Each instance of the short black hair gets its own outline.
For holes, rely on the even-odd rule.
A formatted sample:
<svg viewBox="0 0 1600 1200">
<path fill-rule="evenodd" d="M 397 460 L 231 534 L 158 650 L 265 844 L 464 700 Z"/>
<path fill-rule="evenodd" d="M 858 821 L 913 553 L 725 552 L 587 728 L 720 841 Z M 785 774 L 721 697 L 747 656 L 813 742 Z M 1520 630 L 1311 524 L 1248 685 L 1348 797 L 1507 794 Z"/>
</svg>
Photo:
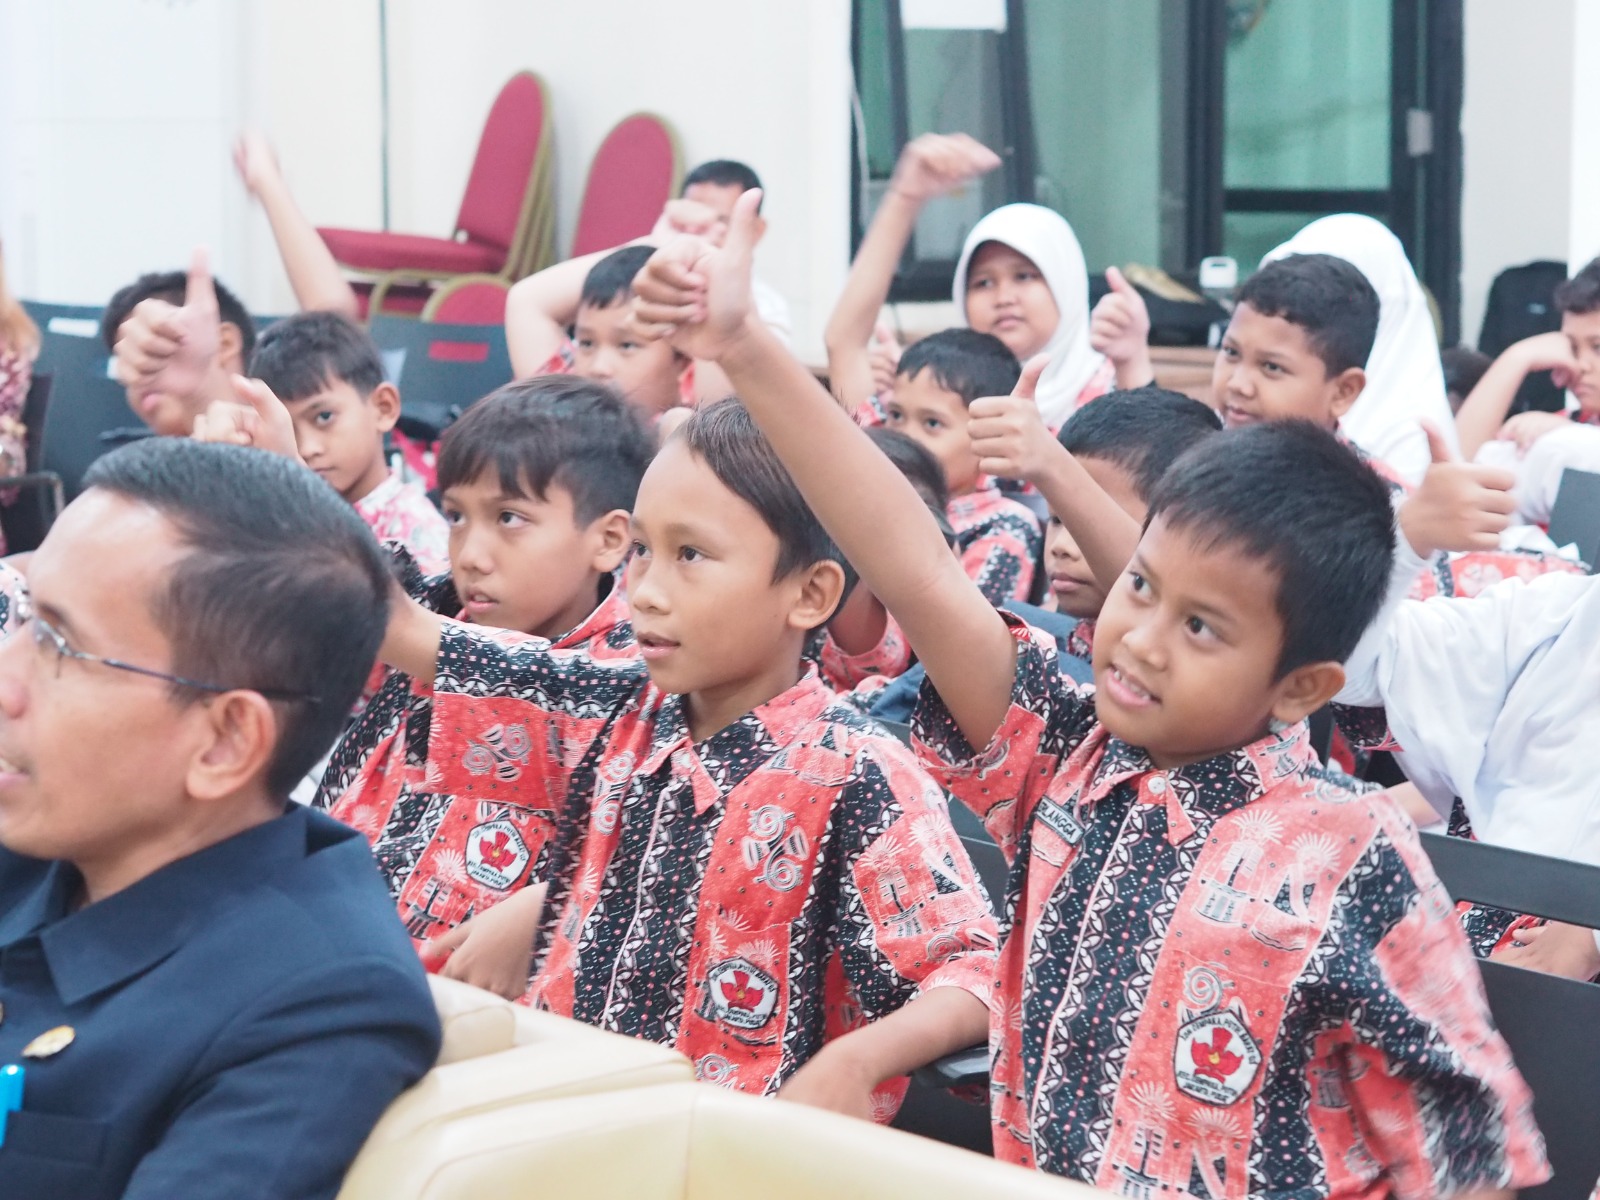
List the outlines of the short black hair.
<svg viewBox="0 0 1600 1200">
<path fill-rule="evenodd" d="M 1283 626 L 1283 646 L 1277 668 L 1279 678 L 1305 663 L 1346 660 L 1384 601 L 1394 552 L 1393 512 L 1388 484 L 1330 432 L 1303 420 L 1265 423 L 1204 438 L 1177 461 L 1159 483 L 1152 498 L 1147 524 L 1159 518 L 1168 529 L 1186 534 L 1207 549 L 1233 546 L 1269 565 L 1278 577 L 1276 607 Z"/>
<path fill-rule="evenodd" d="M 897 375 L 910 379 L 928 369 L 938 387 L 957 394 L 966 405 L 983 396 L 1007 395 L 1015 388 L 1021 373 L 1021 365 L 1011 350 L 994 335 L 963 328 L 950 328 L 918 340 L 904 351 L 897 369 Z"/>
<path fill-rule="evenodd" d="M 303 312 L 281 319 L 264 332 L 250 361 L 250 376 L 262 380 L 282 401 L 291 402 L 305 399 L 343 381 L 365 400 L 385 381 L 380 353 L 369 334 L 352 320 L 332 312 Z"/>
<path fill-rule="evenodd" d="M 1352 367 L 1365 367 L 1375 341 L 1381 305 L 1375 289 L 1362 272 L 1347 260 L 1328 254 L 1293 254 L 1266 264 L 1247 280 L 1237 296 L 1237 304 L 1247 304 L 1262 316 L 1277 317 L 1303 328 L 1315 354 L 1322 360 L 1330 378 Z"/>
<path fill-rule="evenodd" d="M 1109 393 L 1078 409 L 1062 426 L 1057 441 L 1074 456 L 1099 459 L 1114 464 L 1129 476 L 1139 497 L 1148 503 L 1158 481 L 1175 460 L 1200 440 L 1221 430 L 1223 424 L 1214 409 L 1184 394 L 1151 385 Z"/>
<path fill-rule="evenodd" d="M 625 302 L 633 296 L 633 281 L 654 253 L 654 247 L 646 245 L 633 245 L 620 248 L 594 264 L 585 278 L 580 295 L 580 305 L 605 309 L 618 302 Z"/>
<path fill-rule="evenodd" d="M 274 700 L 281 729 L 265 777 L 272 794 L 284 796 L 322 757 L 342 729 L 369 676 L 387 625 L 391 576 L 389 561 L 353 507 L 315 473 L 280 456 L 249 448 L 177 438 L 150 438 L 120 448 L 95 461 L 83 483 L 155 509 L 174 524 L 189 552 L 172 569 L 151 614 L 172 643 L 173 674 L 216 685 L 315 697 L 311 700 Z M 176 697 L 194 699 L 194 691 L 173 685 Z"/>
<path fill-rule="evenodd" d="M 1589 262 L 1570 279 L 1559 285 L 1554 292 L 1554 304 L 1561 313 L 1586 314 L 1600 310 L 1600 256 Z"/>
<path fill-rule="evenodd" d="M 475 404 L 445 431 L 440 443 L 437 464 L 437 486 L 441 492 L 471 482 L 493 471 L 504 494 L 544 499 L 551 485 L 562 487 L 572 496 L 576 521 L 582 526 L 615 509 L 632 512 L 640 480 L 655 452 L 655 439 L 635 410 L 610 386 L 573 376 L 546 375 L 505 385 Z"/>
<path fill-rule="evenodd" d="M 1444 349 L 1441 353 L 1441 366 L 1445 382 L 1447 393 L 1464 399 L 1476 387 L 1493 361 L 1490 356 L 1468 346 L 1461 345 Z"/>
<path fill-rule="evenodd" d="M 778 539 L 779 550 L 774 579 L 778 581 L 824 560 L 844 564 L 844 558 L 802 496 L 779 457 L 740 400 L 729 398 L 698 409 L 675 433 L 729 490 L 753 507 Z"/>
<path fill-rule="evenodd" d="M 145 274 L 117 291 L 108 302 L 102 316 L 100 336 L 107 349 L 114 351 L 119 329 L 134 308 L 145 299 L 161 299 L 179 307 L 183 304 L 187 287 L 187 274 L 183 270 Z M 217 299 L 220 321 L 235 325 L 240 330 L 242 362 L 249 363 L 256 344 L 256 332 L 253 320 L 240 299 L 219 280 L 213 277 L 213 285 Z"/>
<path fill-rule="evenodd" d="M 949 505 L 949 483 L 939 462 L 927 448 L 908 436 L 885 426 L 874 426 L 867 429 L 868 437 L 912 484 L 930 508 L 936 508 L 942 512 Z"/>
<path fill-rule="evenodd" d="M 733 160 L 718 159 L 705 162 L 695 167 L 685 176 L 680 194 L 685 194 L 690 187 L 699 184 L 706 184 L 722 187 L 737 187 L 743 192 L 762 187 L 761 180 L 755 171 L 745 163 Z"/>
</svg>

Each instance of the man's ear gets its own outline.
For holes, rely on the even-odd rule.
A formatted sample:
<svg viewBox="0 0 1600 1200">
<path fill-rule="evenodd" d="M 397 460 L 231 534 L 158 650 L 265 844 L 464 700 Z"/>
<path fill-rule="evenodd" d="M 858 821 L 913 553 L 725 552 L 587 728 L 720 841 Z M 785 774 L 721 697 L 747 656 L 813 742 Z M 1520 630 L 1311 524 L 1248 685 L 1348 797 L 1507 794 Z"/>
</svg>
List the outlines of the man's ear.
<svg viewBox="0 0 1600 1200">
<path fill-rule="evenodd" d="M 1286 724 L 1294 724 L 1320 709 L 1342 689 L 1346 678 L 1343 666 L 1336 662 L 1326 661 L 1302 665 L 1289 672 L 1275 685 L 1271 716 Z"/>
<path fill-rule="evenodd" d="M 626 554 L 630 541 L 630 513 L 622 508 L 604 513 L 589 524 L 587 532 L 592 552 L 591 569 L 603 574 L 610 574 L 620 566 Z"/>
<path fill-rule="evenodd" d="M 217 358 L 217 365 L 228 374 L 244 374 L 246 366 L 243 360 L 243 334 L 235 323 L 228 321 L 222 321 L 219 326 Z"/>
<path fill-rule="evenodd" d="M 839 605 L 844 588 L 844 571 L 838 563 L 823 559 L 798 574 L 798 591 L 790 611 L 789 624 L 792 628 L 808 630 L 821 626 L 833 616 Z"/>
<path fill-rule="evenodd" d="M 1335 390 L 1332 407 L 1334 417 L 1339 420 L 1350 410 L 1365 388 L 1366 376 L 1363 367 L 1349 367 L 1332 380 L 1331 384 Z"/>
<path fill-rule="evenodd" d="M 392 383 L 384 381 L 369 395 L 367 403 L 374 407 L 379 431 L 388 433 L 395 425 L 401 412 L 401 403 L 399 391 Z"/>
<path fill-rule="evenodd" d="M 194 709 L 204 726 L 200 751 L 191 762 L 185 781 L 190 796 L 202 801 L 215 801 L 241 792 L 258 780 L 264 773 L 278 742 L 279 722 L 270 702 L 258 692 L 241 689 L 220 694 Z"/>
</svg>

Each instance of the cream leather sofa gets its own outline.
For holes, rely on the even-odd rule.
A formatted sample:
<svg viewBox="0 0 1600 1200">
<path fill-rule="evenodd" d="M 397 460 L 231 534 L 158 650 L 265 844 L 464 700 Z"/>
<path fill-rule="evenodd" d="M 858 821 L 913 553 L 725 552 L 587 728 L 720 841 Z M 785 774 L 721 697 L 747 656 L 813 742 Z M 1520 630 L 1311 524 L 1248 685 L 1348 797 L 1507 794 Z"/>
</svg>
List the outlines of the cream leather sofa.
<svg viewBox="0 0 1600 1200">
<path fill-rule="evenodd" d="M 800 1197 L 959 1200 L 1090 1200 L 1101 1193 L 897 1131 L 781 1101 L 757 1099 L 693 1081 L 689 1062 L 674 1051 L 510 1005 L 463 985 L 434 981 L 446 1035 L 439 1066 L 391 1106 L 347 1175 L 339 1200 L 723 1200 L 789 1200 Z"/>
</svg>

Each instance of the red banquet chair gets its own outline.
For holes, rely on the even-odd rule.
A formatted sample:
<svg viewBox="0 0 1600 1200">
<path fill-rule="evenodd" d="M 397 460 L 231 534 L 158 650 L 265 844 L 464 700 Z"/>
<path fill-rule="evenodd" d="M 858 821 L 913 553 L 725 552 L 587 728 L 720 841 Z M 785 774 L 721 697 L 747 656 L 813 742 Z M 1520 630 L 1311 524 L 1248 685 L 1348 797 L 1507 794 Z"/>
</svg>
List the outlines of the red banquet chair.
<svg viewBox="0 0 1600 1200">
<path fill-rule="evenodd" d="M 379 282 L 379 292 L 399 282 L 420 282 L 478 273 L 512 280 L 549 256 L 553 225 L 550 198 L 551 120 L 544 82 L 532 72 L 518 72 L 499 91 L 485 122 L 451 238 L 387 232 L 324 228 L 318 230 L 338 263 L 349 270 Z M 379 297 L 375 294 L 372 309 L 377 312 Z"/>
<path fill-rule="evenodd" d="M 465 325 L 503 325 L 509 284 L 504 278 L 487 275 L 472 275 L 453 279 L 437 288 L 421 312 L 421 321 Z"/>
<path fill-rule="evenodd" d="M 667 201 L 676 195 L 683 174 L 677 135 L 664 119 L 649 113 L 637 113 L 624 118 L 605 136 L 590 166 L 576 228 L 571 258 L 617 246 L 649 233 Z"/>
</svg>

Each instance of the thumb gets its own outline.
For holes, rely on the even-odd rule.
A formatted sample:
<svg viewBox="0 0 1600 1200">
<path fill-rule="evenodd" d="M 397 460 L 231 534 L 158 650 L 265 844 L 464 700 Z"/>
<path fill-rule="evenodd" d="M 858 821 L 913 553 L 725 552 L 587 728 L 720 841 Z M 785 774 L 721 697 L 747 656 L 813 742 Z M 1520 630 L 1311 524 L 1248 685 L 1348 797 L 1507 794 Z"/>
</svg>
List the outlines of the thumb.
<svg viewBox="0 0 1600 1200">
<path fill-rule="evenodd" d="M 1045 354 L 1037 354 L 1024 365 L 1019 380 L 1010 395 L 1029 400 L 1034 400 L 1038 381 L 1049 364 L 1049 356 Z"/>
<path fill-rule="evenodd" d="M 235 393 L 240 402 L 248 406 L 264 419 L 274 417 L 286 410 L 282 402 L 263 381 L 233 374 L 231 381 Z"/>
<path fill-rule="evenodd" d="M 1446 464 L 1456 462 L 1458 457 L 1447 440 L 1435 424 L 1429 421 L 1421 421 L 1421 426 L 1428 440 L 1431 463 L 1436 464 Z"/>
<path fill-rule="evenodd" d="M 1127 280 L 1118 267 L 1112 266 L 1105 271 L 1105 277 L 1112 292 L 1124 295 L 1135 293 L 1136 289 Z"/>
<path fill-rule="evenodd" d="M 741 194 L 735 202 L 723 248 L 736 261 L 748 262 L 753 256 L 754 249 L 759 237 L 759 220 L 758 211 L 763 195 L 763 189 L 753 188 Z"/>
<path fill-rule="evenodd" d="M 894 333 L 886 321 L 879 320 L 874 329 L 873 342 L 885 345 L 892 344 L 895 339 Z"/>
<path fill-rule="evenodd" d="M 196 247 L 193 252 L 186 283 L 184 307 L 212 312 L 217 311 L 217 300 L 209 266 L 209 255 L 205 247 Z"/>
</svg>

